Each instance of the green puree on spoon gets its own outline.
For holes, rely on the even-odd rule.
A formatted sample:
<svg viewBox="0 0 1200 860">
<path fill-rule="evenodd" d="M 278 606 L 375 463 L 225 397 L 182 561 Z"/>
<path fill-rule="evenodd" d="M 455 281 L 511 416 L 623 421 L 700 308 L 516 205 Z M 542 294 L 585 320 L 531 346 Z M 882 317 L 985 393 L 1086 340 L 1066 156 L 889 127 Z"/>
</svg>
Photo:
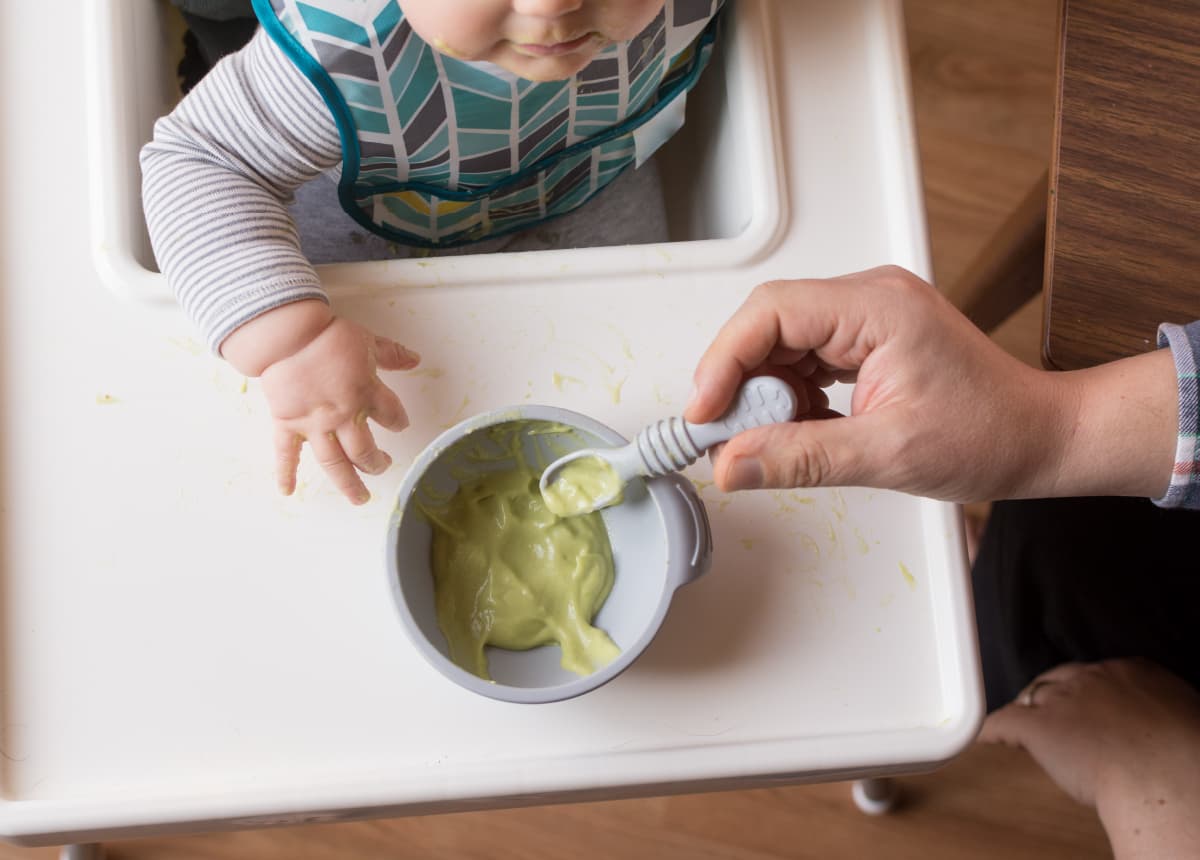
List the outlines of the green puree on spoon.
<svg viewBox="0 0 1200 860">
<path fill-rule="evenodd" d="M 570 460 L 558 470 L 553 481 L 548 483 L 541 492 L 547 507 L 557 515 L 567 517 L 594 511 L 606 506 L 620 503 L 623 499 L 624 482 L 618 473 L 606 460 L 599 456 L 584 456 Z"/>
</svg>

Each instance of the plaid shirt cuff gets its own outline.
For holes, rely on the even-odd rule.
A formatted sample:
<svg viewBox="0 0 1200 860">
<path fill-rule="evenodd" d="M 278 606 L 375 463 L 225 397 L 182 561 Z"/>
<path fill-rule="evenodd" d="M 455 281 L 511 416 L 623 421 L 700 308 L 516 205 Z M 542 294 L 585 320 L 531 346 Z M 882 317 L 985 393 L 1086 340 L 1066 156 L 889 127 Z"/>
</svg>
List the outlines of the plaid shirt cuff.
<svg viewBox="0 0 1200 860">
<path fill-rule="evenodd" d="M 1171 346 L 1178 380 L 1179 402 L 1179 429 L 1176 456 L 1171 481 L 1166 494 L 1154 502 L 1163 507 L 1200 509 L 1200 451 L 1197 446 L 1197 438 L 1200 431 L 1200 383 L 1197 376 L 1200 363 L 1200 320 L 1184 326 L 1163 323 L 1158 330 L 1158 346 Z"/>
</svg>

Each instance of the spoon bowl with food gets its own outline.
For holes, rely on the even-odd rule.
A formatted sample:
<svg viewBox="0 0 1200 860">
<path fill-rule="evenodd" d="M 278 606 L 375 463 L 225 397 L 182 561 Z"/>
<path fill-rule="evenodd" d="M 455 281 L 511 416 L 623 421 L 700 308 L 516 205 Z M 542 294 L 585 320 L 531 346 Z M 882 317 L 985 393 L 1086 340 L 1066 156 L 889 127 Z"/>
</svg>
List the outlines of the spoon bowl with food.
<svg viewBox="0 0 1200 860">
<path fill-rule="evenodd" d="M 560 516 L 578 515 L 602 509 L 622 502 L 624 485 L 636 477 L 656 477 L 681 470 L 692 464 L 710 448 L 748 429 L 793 420 L 799 405 L 795 393 L 788 384 L 775 377 L 761 376 L 752 378 L 744 383 L 730 409 L 716 421 L 700 425 L 689 423 L 678 417 L 667 418 L 646 427 L 629 444 L 613 448 L 587 448 L 572 452 L 551 463 L 542 473 L 538 486 L 548 508 Z"/>
</svg>

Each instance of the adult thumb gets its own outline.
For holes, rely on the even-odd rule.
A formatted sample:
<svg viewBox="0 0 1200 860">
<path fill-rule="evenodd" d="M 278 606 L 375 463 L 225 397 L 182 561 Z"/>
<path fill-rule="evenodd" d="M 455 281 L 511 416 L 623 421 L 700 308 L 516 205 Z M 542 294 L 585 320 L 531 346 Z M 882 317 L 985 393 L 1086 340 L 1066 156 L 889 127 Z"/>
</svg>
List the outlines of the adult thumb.
<svg viewBox="0 0 1200 860">
<path fill-rule="evenodd" d="M 885 464 L 879 452 L 878 438 L 872 440 L 872 421 L 870 416 L 838 417 L 772 424 L 749 430 L 737 435 L 724 445 L 714 464 L 714 480 L 722 491 L 750 489 L 837 486 L 857 486 L 890 487 Z"/>
<path fill-rule="evenodd" d="M 1036 709 L 1013 702 L 990 714 L 985 720 L 977 739 L 980 743 L 1001 744 L 1017 747 L 1024 747 L 1026 738 L 1035 729 L 1039 715 Z"/>
</svg>

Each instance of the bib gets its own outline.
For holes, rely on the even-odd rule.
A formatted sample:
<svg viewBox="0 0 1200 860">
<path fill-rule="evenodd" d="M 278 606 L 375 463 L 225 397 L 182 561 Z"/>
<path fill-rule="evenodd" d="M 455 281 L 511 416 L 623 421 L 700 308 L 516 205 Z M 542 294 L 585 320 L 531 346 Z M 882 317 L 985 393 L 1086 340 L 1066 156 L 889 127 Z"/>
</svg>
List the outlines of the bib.
<svg viewBox="0 0 1200 860">
<path fill-rule="evenodd" d="M 633 41 L 609 45 L 570 80 L 528 82 L 491 63 L 459 61 L 433 49 L 413 32 L 396 0 L 252 0 L 264 29 L 323 95 L 339 131 L 344 154 L 338 197 L 347 213 L 362 226 L 390 240 L 422 247 L 446 247 L 522 230 L 578 208 L 630 165 L 639 164 L 682 125 L 686 96 L 710 59 L 723 0 L 668 0 L 657 18 Z"/>
</svg>

